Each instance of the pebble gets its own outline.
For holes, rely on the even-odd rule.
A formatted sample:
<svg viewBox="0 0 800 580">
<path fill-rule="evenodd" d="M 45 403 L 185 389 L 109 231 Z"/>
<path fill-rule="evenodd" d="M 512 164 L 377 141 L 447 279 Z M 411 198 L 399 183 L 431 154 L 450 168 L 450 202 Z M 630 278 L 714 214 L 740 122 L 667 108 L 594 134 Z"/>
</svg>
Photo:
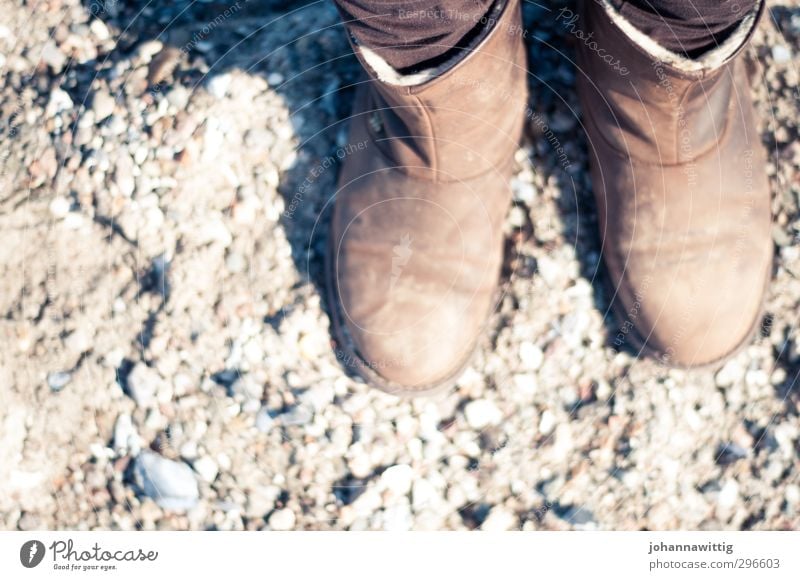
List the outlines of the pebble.
<svg viewBox="0 0 800 580">
<path fill-rule="evenodd" d="M 94 114 L 96 122 L 101 122 L 113 114 L 116 104 L 114 97 L 108 93 L 105 89 L 98 89 L 94 94 L 92 101 L 92 110 Z"/>
<path fill-rule="evenodd" d="M 219 468 L 215 461 L 209 457 L 204 456 L 194 461 L 192 466 L 204 481 L 211 483 L 215 480 L 219 472 Z"/>
<path fill-rule="evenodd" d="M 716 373 L 715 378 L 716 385 L 720 387 L 725 387 L 730 386 L 740 381 L 745 376 L 745 370 L 742 366 L 735 358 L 729 361 Z"/>
<path fill-rule="evenodd" d="M 409 465 L 399 464 L 388 468 L 381 474 L 379 482 L 380 487 L 389 491 L 396 496 L 403 496 L 410 492 L 414 477 L 413 469 Z"/>
<path fill-rule="evenodd" d="M 268 84 L 272 87 L 276 87 L 284 82 L 284 77 L 281 73 L 274 72 L 267 75 L 267 80 Z"/>
<path fill-rule="evenodd" d="M 427 479 L 418 479 L 413 482 L 412 491 L 412 506 L 415 511 L 420 511 L 424 508 L 431 507 L 436 503 L 442 499 L 436 487 Z"/>
<path fill-rule="evenodd" d="M 195 506 L 199 500 L 199 492 L 197 481 L 191 468 L 185 463 L 170 460 L 148 450 L 139 454 L 135 461 L 134 468 L 134 480 L 143 493 L 154 500 L 158 505 L 164 509 L 175 511 L 186 511 Z"/>
<path fill-rule="evenodd" d="M 792 57 L 791 50 L 787 46 L 780 44 L 776 44 L 772 46 L 772 57 L 775 62 L 779 64 L 783 64 L 791 61 Z"/>
<path fill-rule="evenodd" d="M 556 425 L 556 418 L 554 414 L 549 410 L 545 410 L 541 415 L 539 426 L 539 430 L 540 434 L 544 435 L 548 435 L 553 432 Z"/>
<path fill-rule="evenodd" d="M 67 92 L 60 88 L 54 88 L 50 93 L 47 107 L 45 113 L 49 117 L 53 117 L 64 111 L 68 111 L 74 108 L 73 101 Z"/>
<path fill-rule="evenodd" d="M 301 400 L 305 403 L 309 404 L 316 412 L 320 412 L 333 403 L 335 395 L 333 384 L 321 384 L 312 387 L 301 395 Z"/>
<path fill-rule="evenodd" d="M 407 501 L 406 501 L 387 507 L 382 514 L 382 527 L 383 531 L 396 532 L 409 531 L 413 525 L 412 513 Z"/>
<path fill-rule="evenodd" d="M 115 181 L 120 192 L 127 197 L 131 197 L 136 189 L 136 184 L 134 176 L 134 162 L 130 155 L 124 151 L 120 151 L 117 158 L 115 170 Z"/>
<path fill-rule="evenodd" d="M 57 75 L 62 71 L 66 63 L 67 59 L 66 55 L 62 52 L 60 50 L 56 44 L 51 40 L 46 43 L 43 48 L 41 54 L 41 60 L 52 69 L 53 73 Z"/>
<path fill-rule="evenodd" d="M 47 377 L 47 383 L 52 392 L 58 392 L 65 388 L 72 380 L 72 376 L 70 372 L 66 371 L 56 371 L 58 372 L 49 373 Z"/>
<path fill-rule="evenodd" d="M 527 219 L 527 215 L 526 211 L 522 208 L 518 206 L 511 207 L 508 217 L 508 224 L 513 228 L 521 228 L 525 226 Z"/>
<path fill-rule="evenodd" d="M 133 424 L 131 416 L 126 413 L 121 413 L 118 417 L 114 427 L 113 446 L 114 450 L 120 455 L 128 454 L 135 455 L 139 452 L 140 447 L 138 434 Z"/>
<path fill-rule="evenodd" d="M 207 82 L 206 87 L 209 93 L 217 99 L 223 99 L 227 94 L 232 82 L 232 77 L 230 73 L 226 73 L 222 74 L 217 74 L 211 77 Z"/>
<path fill-rule="evenodd" d="M 296 518 L 294 512 L 288 508 L 282 508 L 284 509 L 277 510 L 270 515 L 268 522 L 269 527 L 273 530 L 280 531 L 286 531 L 294 529 Z"/>
<path fill-rule="evenodd" d="M 596 522 L 594 514 L 584 506 L 570 508 L 562 517 L 578 530 L 589 530 L 596 529 Z"/>
<path fill-rule="evenodd" d="M 540 368 L 543 362 L 543 358 L 544 358 L 542 350 L 534 343 L 526 341 L 521 344 L 519 350 L 519 354 L 521 362 L 527 369 L 536 370 Z"/>
<path fill-rule="evenodd" d="M 511 183 L 515 199 L 529 206 L 531 206 L 535 201 L 537 193 L 536 192 L 535 186 L 528 181 L 514 178 Z"/>
<path fill-rule="evenodd" d="M 275 423 L 275 420 L 272 416 L 270 412 L 266 407 L 262 407 L 258 412 L 255 419 L 255 425 L 258 430 L 263 433 L 269 432 L 272 428 Z"/>
<path fill-rule="evenodd" d="M 314 414 L 313 410 L 307 405 L 297 405 L 279 416 L 282 425 L 287 426 L 300 426 L 308 424 L 312 421 Z"/>
<path fill-rule="evenodd" d="M 49 210 L 52 216 L 57 219 L 62 219 L 69 213 L 71 206 L 70 200 L 63 196 L 58 196 L 53 199 L 49 205 Z"/>
<path fill-rule="evenodd" d="M 724 509 L 730 509 L 735 505 L 739 497 L 739 486 L 737 482 L 731 479 L 724 484 L 718 495 L 717 502 L 720 507 Z"/>
<path fill-rule="evenodd" d="M 503 420 L 503 415 L 494 402 L 484 399 L 472 401 L 466 405 L 464 412 L 468 423 L 471 428 L 480 430 L 490 426 L 498 425 Z"/>
<path fill-rule="evenodd" d="M 486 518 L 479 528 L 484 531 L 509 531 L 517 528 L 519 523 L 517 516 L 513 513 L 502 506 L 494 506 L 489 512 Z"/>
<path fill-rule="evenodd" d="M 163 42 L 154 39 L 143 42 L 138 48 L 136 52 L 136 58 L 143 64 L 148 64 L 156 54 L 157 54 L 163 49 Z"/>
<path fill-rule="evenodd" d="M 786 486 L 785 496 L 787 503 L 788 503 L 794 506 L 800 506 L 800 485 L 791 484 Z"/>
<path fill-rule="evenodd" d="M 157 393 L 163 381 L 157 371 L 140 362 L 136 364 L 127 377 L 127 388 L 130 395 L 139 407 L 147 407 L 154 404 Z"/>
<path fill-rule="evenodd" d="M 100 41 L 104 41 L 109 39 L 111 35 L 108 28 L 102 19 L 96 18 L 90 22 L 89 27 L 93 35 Z"/>
</svg>

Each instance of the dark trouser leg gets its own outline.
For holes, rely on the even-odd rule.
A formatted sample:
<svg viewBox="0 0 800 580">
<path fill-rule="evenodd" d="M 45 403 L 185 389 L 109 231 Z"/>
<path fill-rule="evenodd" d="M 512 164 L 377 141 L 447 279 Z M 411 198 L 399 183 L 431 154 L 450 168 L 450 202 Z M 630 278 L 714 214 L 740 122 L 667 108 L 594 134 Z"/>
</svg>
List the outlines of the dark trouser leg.
<svg viewBox="0 0 800 580">
<path fill-rule="evenodd" d="M 359 43 L 379 54 L 388 64 L 406 74 L 435 65 L 446 57 L 449 51 L 467 45 L 491 6 L 494 0 L 423 0 L 419 1 L 375 0 L 334 0 L 349 31 Z"/>
<path fill-rule="evenodd" d="M 611 4 L 637 28 L 668 50 L 691 57 L 695 57 L 717 46 L 725 40 L 747 14 L 755 8 L 757 0 L 610 0 Z"/>
</svg>

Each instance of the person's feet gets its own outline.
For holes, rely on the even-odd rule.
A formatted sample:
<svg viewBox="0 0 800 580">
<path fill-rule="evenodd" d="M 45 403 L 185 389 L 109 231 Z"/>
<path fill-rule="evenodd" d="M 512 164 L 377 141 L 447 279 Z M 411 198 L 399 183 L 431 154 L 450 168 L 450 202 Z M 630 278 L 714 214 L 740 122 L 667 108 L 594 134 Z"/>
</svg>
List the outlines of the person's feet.
<svg viewBox="0 0 800 580">
<path fill-rule="evenodd" d="M 502 222 L 511 200 L 509 181 L 512 157 L 520 136 L 526 97 L 525 56 L 521 36 L 510 32 L 521 28 L 518 1 L 511 0 L 493 16 L 498 19 L 469 53 L 433 72 L 429 80 L 398 75 L 363 47 L 354 47 L 370 78 L 359 89 L 350 124 L 349 145 L 344 150 L 329 239 L 327 279 L 339 359 L 377 387 L 396 394 L 422 394 L 446 385 L 456 379 L 470 357 L 495 302 L 503 247 Z"/>
<path fill-rule="evenodd" d="M 744 60 L 739 52 L 753 30 L 756 17 L 748 18 L 723 46 L 695 61 L 665 51 L 631 27 L 607 5 L 586 1 L 581 23 L 592 36 L 593 44 L 579 43 L 579 87 L 592 167 L 592 180 L 599 213 L 603 253 L 621 333 L 668 364 L 689 367 L 719 362 L 745 344 L 759 324 L 763 292 L 771 273 L 770 199 L 764 150 L 758 133 Z M 620 66 L 612 67 L 608 61 L 618 59 Z"/>
</svg>

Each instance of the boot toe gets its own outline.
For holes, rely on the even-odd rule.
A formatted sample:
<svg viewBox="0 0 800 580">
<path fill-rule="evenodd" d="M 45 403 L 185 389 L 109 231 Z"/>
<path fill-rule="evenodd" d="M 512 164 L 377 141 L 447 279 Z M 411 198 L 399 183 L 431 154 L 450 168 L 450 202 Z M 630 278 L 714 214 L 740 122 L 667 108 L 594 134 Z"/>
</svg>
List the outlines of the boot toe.
<svg viewBox="0 0 800 580">
<path fill-rule="evenodd" d="M 388 300 L 379 305 L 373 315 L 358 315 L 345 323 L 351 346 L 366 370 L 365 374 L 385 390 L 396 393 L 423 392 L 443 386 L 455 379 L 467 362 L 474 348 L 480 330 L 465 323 L 465 314 L 455 301 L 448 301 L 431 311 L 412 308 L 401 300 Z"/>
<path fill-rule="evenodd" d="M 478 209 L 483 205 L 478 195 L 472 201 L 460 184 L 437 185 L 436 204 L 427 200 L 429 184 L 423 182 L 407 181 L 394 171 L 376 173 L 354 183 L 345 192 L 335 211 L 329 257 L 328 282 L 335 328 L 340 346 L 352 356 L 341 358 L 378 388 L 395 393 L 421 393 L 436 389 L 454 380 L 468 361 L 492 309 L 502 256 L 502 232 L 500 226 L 500 207 L 493 207 L 494 216 L 487 216 Z M 404 194 L 387 195 L 397 184 L 405 184 Z"/>
<path fill-rule="evenodd" d="M 615 344 L 625 341 L 630 332 L 633 346 L 643 347 L 664 364 L 680 367 L 699 367 L 720 362 L 733 354 L 750 339 L 759 324 L 765 286 L 769 276 L 770 254 L 768 247 L 758 255 L 754 253 L 746 260 L 746 273 L 736 266 L 737 257 L 723 250 L 708 249 L 704 252 L 695 246 L 689 256 L 653 259 L 653 255 L 632 259 L 631 263 L 643 266 L 639 271 L 625 272 L 618 287 L 615 306 L 620 325 Z"/>
</svg>

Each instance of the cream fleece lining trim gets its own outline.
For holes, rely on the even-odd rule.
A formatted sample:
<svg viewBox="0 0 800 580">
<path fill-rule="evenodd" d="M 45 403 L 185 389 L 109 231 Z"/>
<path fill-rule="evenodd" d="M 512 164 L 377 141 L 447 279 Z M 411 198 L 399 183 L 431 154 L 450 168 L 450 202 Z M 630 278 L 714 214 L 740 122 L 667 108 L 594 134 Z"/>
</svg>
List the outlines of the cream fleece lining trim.
<svg viewBox="0 0 800 580">
<path fill-rule="evenodd" d="M 390 85 L 401 86 L 413 86 L 422 84 L 433 79 L 442 74 L 451 67 L 455 65 L 457 61 L 461 59 L 462 55 L 455 55 L 443 63 L 436 67 L 425 69 L 416 73 L 404 75 L 395 69 L 390 65 L 380 56 L 375 52 L 365 46 L 359 46 L 359 50 L 364 60 L 373 71 L 379 80 Z"/>
<path fill-rule="evenodd" d="M 674 67 L 682 72 L 697 72 L 705 70 L 713 70 L 723 65 L 745 42 L 754 25 L 760 4 L 752 11 L 745 16 L 736 30 L 719 46 L 707 52 L 698 59 L 692 59 L 670 51 L 659 44 L 635 27 L 610 4 L 608 0 L 601 0 L 604 9 L 613 22 L 627 35 L 629 39 L 645 51 L 652 58 Z"/>
<path fill-rule="evenodd" d="M 411 74 L 403 74 L 396 70 L 374 51 L 365 46 L 359 44 L 354 40 L 363 59 L 373 71 L 379 80 L 388 84 L 398 86 L 417 86 L 434 79 L 453 67 L 486 39 L 491 31 L 498 25 L 504 9 L 512 0 L 497 0 L 489 11 L 481 20 L 486 19 L 488 25 L 469 46 L 462 50 L 440 65 Z"/>
</svg>

